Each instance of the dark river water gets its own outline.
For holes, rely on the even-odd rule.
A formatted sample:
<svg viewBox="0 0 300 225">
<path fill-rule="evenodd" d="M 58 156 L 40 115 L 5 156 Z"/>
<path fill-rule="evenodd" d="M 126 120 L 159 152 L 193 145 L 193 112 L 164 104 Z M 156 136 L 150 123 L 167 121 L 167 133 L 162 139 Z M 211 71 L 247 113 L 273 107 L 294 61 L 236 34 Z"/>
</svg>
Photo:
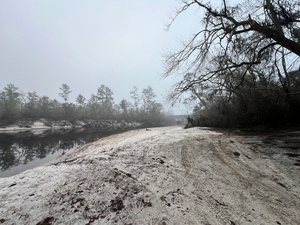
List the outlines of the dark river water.
<svg viewBox="0 0 300 225">
<path fill-rule="evenodd" d="M 20 173 L 24 171 L 47 163 L 57 158 L 62 155 L 70 153 L 79 147 L 85 144 L 99 139 L 114 134 L 121 133 L 130 129 L 124 130 L 81 130 L 57 131 L 50 130 L 40 133 L 25 132 L 13 133 L 0 133 L 0 177 L 8 177 Z"/>
</svg>

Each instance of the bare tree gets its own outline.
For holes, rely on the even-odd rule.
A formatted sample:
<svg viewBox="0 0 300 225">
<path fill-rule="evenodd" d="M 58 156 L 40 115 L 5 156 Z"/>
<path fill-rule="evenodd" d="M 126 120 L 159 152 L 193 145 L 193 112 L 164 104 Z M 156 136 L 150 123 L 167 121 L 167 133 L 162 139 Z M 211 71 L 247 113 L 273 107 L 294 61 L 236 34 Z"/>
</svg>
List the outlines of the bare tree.
<svg viewBox="0 0 300 225">
<path fill-rule="evenodd" d="M 191 91 L 195 85 L 203 84 L 213 86 L 222 91 L 225 87 L 226 91 L 234 92 L 237 87 L 243 83 L 245 76 L 251 74 L 255 76 L 259 79 L 259 74 L 255 73 L 259 68 L 265 70 L 271 71 L 275 74 L 282 84 L 284 91 L 289 93 L 289 72 L 299 68 L 300 46 L 300 2 L 297 0 L 253 0 L 230 4 L 225 0 L 218 5 L 213 5 L 208 2 L 193 0 L 182 0 L 182 7 L 176 13 L 169 26 L 171 26 L 180 14 L 195 6 L 203 13 L 202 23 L 203 27 L 186 42 L 180 50 L 168 53 L 165 57 L 166 69 L 165 76 L 168 76 L 179 73 L 184 77 L 176 84 L 173 92 L 171 98 L 176 100 L 184 92 Z M 238 81 L 232 74 L 240 74 Z"/>
</svg>

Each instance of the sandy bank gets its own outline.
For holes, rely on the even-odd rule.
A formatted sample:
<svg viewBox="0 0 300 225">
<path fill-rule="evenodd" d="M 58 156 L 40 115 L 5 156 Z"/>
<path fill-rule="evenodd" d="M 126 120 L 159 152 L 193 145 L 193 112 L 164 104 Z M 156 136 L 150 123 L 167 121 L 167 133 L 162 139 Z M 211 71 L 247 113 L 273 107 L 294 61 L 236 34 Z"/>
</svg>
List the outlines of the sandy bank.
<svg viewBox="0 0 300 225">
<path fill-rule="evenodd" d="M 0 223 L 5 224 L 130 224 L 155 224 L 159 225 L 176 224 L 231 224 L 299 224 L 300 220 L 300 180 L 298 167 L 288 168 L 277 161 L 263 154 L 246 141 L 243 137 L 221 133 L 205 129 L 195 128 L 185 130 L 177 127 L 166 127 L 131 131 L 117 135 L 114 135 L 86 145 L 71 155 L 66 156 L 46 166 L 36 168 L 12 177 L 0 179 Z"/>
<path fill-rule="evenodd" d="M 142 125 L 141 123 L 112 120 L 93 120 L 89 119 L 81 120 L 60 120 L 40 119 L 34 120 L 36 119 L 25 119 L 21 120 L 17 120 L 12 122 L 8 121 L 0 121 L 0 133 L 15 133 L 25 131 L 35 132 L 38 131 L 42 132 L 48 130 L 56 130 L 85 129 L 99 129 L 103 130 L 127 128 L 136 128 Z"/>
</svg>

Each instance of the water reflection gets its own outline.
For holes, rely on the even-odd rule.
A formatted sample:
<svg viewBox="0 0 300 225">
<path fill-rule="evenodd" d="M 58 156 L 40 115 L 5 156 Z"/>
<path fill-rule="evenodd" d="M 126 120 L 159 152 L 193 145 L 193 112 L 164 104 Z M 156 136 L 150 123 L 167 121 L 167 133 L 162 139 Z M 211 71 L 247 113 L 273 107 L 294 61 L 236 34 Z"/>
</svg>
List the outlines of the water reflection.
<svg viewBox="0 0 300 225">
<path fill-rule="evenodd" d="M 81 130 L 57 131 L 49 130 L 37 135 L 30 132 L 21 132 L 12 134 L 6 133 L 0 133 L 0 177 L 5 177 L 14 175 L 28 169 L 36 167 L 51 161 L 64 154 L 76 149 L 83 144 L 97 140 L 103 137 L 122 132 L 125 130 Z"/>
</svg>

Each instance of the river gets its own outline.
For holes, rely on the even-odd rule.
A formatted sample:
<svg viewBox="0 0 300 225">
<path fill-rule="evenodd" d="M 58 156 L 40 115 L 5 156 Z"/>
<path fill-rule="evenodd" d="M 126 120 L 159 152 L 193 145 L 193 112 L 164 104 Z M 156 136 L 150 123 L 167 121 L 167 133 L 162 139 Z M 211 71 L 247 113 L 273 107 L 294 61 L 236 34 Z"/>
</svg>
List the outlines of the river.
<svg viewBox="0 0 300 225">
<path fill-rule="evenodd" d="M 29 169 L 49 163 L 62 155 L 70 153 L 79 147 L 85 144 L 107 136 L 119 133 L 129 130 L 130 129 L 92 130 L 79 130 L 74 129 L 72 130 L 58 130 L 36 131 L 34 132 L 30 131 L 14 133 L 0 133 L 0 177 L 9 177 Z"/>
</svg>

